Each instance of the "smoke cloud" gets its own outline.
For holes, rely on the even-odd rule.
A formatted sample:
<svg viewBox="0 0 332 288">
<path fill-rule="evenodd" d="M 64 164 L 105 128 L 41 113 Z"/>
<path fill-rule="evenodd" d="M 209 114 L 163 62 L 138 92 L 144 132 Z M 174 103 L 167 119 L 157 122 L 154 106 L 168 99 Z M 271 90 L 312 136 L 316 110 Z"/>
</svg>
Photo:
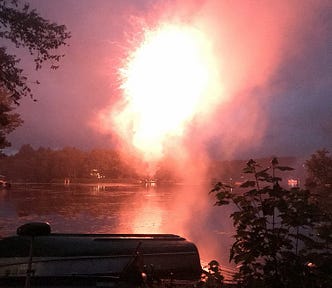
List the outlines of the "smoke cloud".
<svg viewBox="0 0 332 288">
<path fill-rule="evenodd" d="M 312 27 L 318 14 L 329 3 L 322 1 L 268 1 L 182 1 L 160 2 L 144 17 L 145 29 L 156 26 L 160 23 L 180 23 L 193 26 L 206 36 L 213 52 L 218 84 L 211 89 L 199 108 L 187 124 L 181 137 L 170 137 L 162 143 L 164 152 L 157 160 L 169 154 L 178 160 L 174 169 L 180 173 L 185 182 L 197 185 L 193 188 L 178 194 L 174 205 L 182 221 L 171 228 L 183 235 L 187 235 L 198 243 L 205 257 L 221 256 L 226 262 L 229 243 L 224 239 L 224 246 L 216 242 L 215 236 L 209 235 L 203 228 L 218 223 L 227 235 L 231 230 L 230 220 L 221 216 L 215 211 L 207 213 L 212 203 L 207 194 L 209 188 L 207 169 L 211 157 L 229 158 L 247 151 L 257 151 L 264 143 L 265 138 L 273 128 L 274 123 L 270 123 L 270 107 L 275 100 L 273 98 L 284 90 L 276 84 L 276 77 L 283 63 L 297 57 L 307 48 L 303 36 L 317 33 Z M 130 136 L 121 137 L 121 131 L 112 131 L 119 136 L 120 145 L 128 150 L 131 146 Z M 111 109 L 125 109 L 126 104 L 121 103 L 122 107 L 112 104 Z M 212 248 L 212 252 L 207 250 L 206 247 Z M 130 139 L 124 143 L 123 138 Z"/>
<path fill-rule="evenodd" d="M 146 14 L 137 18 L 144 24 L 134 26 L 131 34 L 139 34 L 152 27 L 156 26 L 160 23 L 181 23 L 194 27 L 206 36 L 213 51 L 217 76 L 215 81 L 220 86 L 213 87 L 187 124 L 184 132 L 179 139 L 175 137 L 163 142 L 163 151 L 166 155 L 169 148 L 172 153 L 178 150 L 179 156 L 190 152 L 187 147 L 197 146 L 201 154 L 208 152 L 215 157 L 231 158 L 243 151 L 257 150 L 264 144 L 265 136 L 273 126 L 269 121 L 271 106 L 277 93 L 282 93 L 282 88 L 274 83 L 281 64 L 302 52 L 306 47 L 301 35 L 305 34 L 303 27 L 311 27 L 318 11 L 326 6 L 325 2 L 308 1 L 304 3 L 297 1 L 280 2 L 276 1 L 270 3 L 246 1 L 242 2 L 216 1 L 182 1 L 160 2 Z M 120 146 L 127 149 L 134 143 L 128 143 L 128 135 L 116 129 L 114 122 L 103 122 L 103 129 L 108 130 L 119 136 Z M 122 109 L 127 105 L 118 90 L 120 99 L 114 102 L 114 96 L 109 109 L 104 110 L 101 117 L 107 118 L 107 113 L 113 113 Z M 127 50 L 135 49 L 127 45 Z M 130 117 L 127 112 L 124 117 Z"/>
<path fill-rule="evenodd" d="M 46 72 L 37 77 L 42 84 L 35 92 L 38 104 L 25 101 L 19 110 L 26 124 L 13 134 L 11 140 L 16 148 L 25 143 L 53 148 L 72 146 L 86 149 L 98 147 L 118 147 L 124 151 L 124 155 L 134 155 L 137 151 L 127 134 L 123 134 L 109 117 L 123 110 L 128 103 L 120 87 L 119 69 L 123 68 L 124 60 L 139 44 L 145 31 L 162 23 L 179 23 L 192 27 L 205 37 L 213 59 L 215 85 L 208 91 L 195 112 L 185 124 L 180 134 L 168 136 L 162 143 L 162 157 L 148 163 L 141 163 L 140 169 L 146 169 L 148 174 L 153 174 L 162 158 L 176 159 L 173 169 L 191 188 L 179 192 L 174 203 L 174 210 L 179 216 L 173 227 L 164 227 L 167 231 L 184 235 L 198 243 L 201 253 L 208 258 L 220 253 L 222 261 L 227 263 L 229 238 L 224 236 L 231 232 L 231 224 L 219 207 L 210 212 L 213 201 L 207 194 L 210 189 L 209 177 L 207 170 L 211 159 L 252 158 L 259 156 L 308 154 L 321 147 L 332 143 L 331 74 L 331 55 L 330 50 L 332 9 L 330 0 L 314 1 L 221 1 L 217 0 L 157 1 L 142 0 L 138 1 L 81 1 L 79 6 L 75 0 L 57 1 L 47 1 L 31 0 L 32 5 L 47 18 L 67 25 L 73 36 L 58 71 Z M 203 227 L 221 230 L 221 243 L 217 243 L 214 235 L 208 235 Z M 141 216 L 147 212 L 143 206 Z M 212 247 L 208 252 L 205 247 Z"/>
</svg>

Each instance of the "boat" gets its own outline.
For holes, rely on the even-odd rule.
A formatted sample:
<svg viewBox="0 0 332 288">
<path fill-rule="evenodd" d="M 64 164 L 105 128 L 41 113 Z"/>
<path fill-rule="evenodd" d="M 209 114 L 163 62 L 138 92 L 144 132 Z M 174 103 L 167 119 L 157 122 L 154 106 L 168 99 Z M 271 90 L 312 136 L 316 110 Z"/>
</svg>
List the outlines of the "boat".
<svg viewBox="0 0 332 288">
<path fill-rule="evenodd" d="M 202 272 L 199 254 L 196 246 L 181 236 L 170 234 L 72 234 L 52 233 L 50 224 L 42 222 L 31 222 L 18 227 L 16 235 L 5 237 L 0 240 L 0 287 L 52 287 L 136 287 L 142 283 L 148 283 L 152 285 L 147 287 L 165 287 L 160 283 L 178 283 L 189 283 L 190 287 L 199 280 Z"/>
</svg>

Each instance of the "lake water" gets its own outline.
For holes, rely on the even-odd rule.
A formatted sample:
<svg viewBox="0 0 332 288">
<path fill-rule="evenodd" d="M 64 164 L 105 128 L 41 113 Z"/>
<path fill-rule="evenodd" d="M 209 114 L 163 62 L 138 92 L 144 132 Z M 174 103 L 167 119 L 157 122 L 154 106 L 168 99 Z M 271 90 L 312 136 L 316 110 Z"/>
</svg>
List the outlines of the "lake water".
<svg viewBox="0 0 332 288">
<path fill-rule="evenodd" d="M 50 223 L 52 232 L 71 233 L 168 233 L 180 235 L 195 243 L 199 250 L 202 261 L 218 260 L 226 267 L 231 266 L 228 262 L 229 250 L 231 243 L 232 226 L 229 217 L 230 209 L 213 206 L 214 198 L 208 194 L 209 187 L 184 185 L 160 186 L 126 185 L 120 183 L 79 185 L 75 184 L 65 185 L 52 185 L 30 184 L 14 185 L 8 190 L 0 190 L 0 233 L 2 237 L 15 234 L 17 227 L 25 223 L 35 221 L 46 221 Z"/>
</svg>

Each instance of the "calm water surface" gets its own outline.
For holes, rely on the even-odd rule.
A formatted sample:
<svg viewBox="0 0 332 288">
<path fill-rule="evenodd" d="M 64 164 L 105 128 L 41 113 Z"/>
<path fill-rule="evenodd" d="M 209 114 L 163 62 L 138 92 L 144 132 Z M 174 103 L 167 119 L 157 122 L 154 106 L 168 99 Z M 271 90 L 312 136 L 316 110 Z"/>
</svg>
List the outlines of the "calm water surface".
<svg viewBox="0 0 332 288">
<path fill-rule="evenodd" d="M 50 223 L 52 232 L 75 233 L 169 233 L 178 234 L 192 241 L 198 246 L 201 256 L 207 260 L 217 259 L 228 265 L 228 253 L 232 231 L 229 217 L 218 207 L 213 207 L 213 201 L 202 207 L 203 198 L 207 197 L 209 191 L 196 187 L 177 186 L 159 187 L 147 187 L 136 185 L 113 184 L 77 185 L 73 184 L 67 185 L 44 185 L 36 184 L 18 185 L 14 184 L 10 190 L 0 190 L 0 237 L 15 234 L 18 226 L 31 221 L 46 221 Z"/>
<path fill-rule="evenodd" d="M 172 189 L 167 189 L 134 185 L 115 184 L 91 185 L 50 185 L 29 184 L 25 185 L 15 185 L 9 190 L 0 190 L 0 234 L 4 236 L 15 233 L 17 226 L 30 221 L 46 221 L 50 223 L 53 232 L 102 233 L 161 233 L 161 229 L 172 217 L 171 207 L 172 201 Z"/>
</svg>

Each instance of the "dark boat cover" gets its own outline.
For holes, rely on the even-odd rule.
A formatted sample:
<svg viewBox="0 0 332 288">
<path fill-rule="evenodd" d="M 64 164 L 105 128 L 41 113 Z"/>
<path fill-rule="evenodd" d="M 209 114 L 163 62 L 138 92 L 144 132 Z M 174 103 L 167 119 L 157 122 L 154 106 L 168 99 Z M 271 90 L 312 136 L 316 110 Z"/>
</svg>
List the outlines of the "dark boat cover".
<svg viewBox="0 0 332 288">
<path fill-rule="evenodd" d="M 81 283 L 82 278 L 86 283 L 92 279 L 97 279 L 112 283 L 129 282 L 140 282 L 147 278 L 196 281 L 201 277 L 201 268 L 198 250 L 194 244 L 179 236 L 171 234 L 66 234 L 52 233 L 48 223 L 28 223 L 18 228 L 16 235 L 0 239 L 0 283 L 7 285 L 21 281 L 28 281 L 35 284 L 47 282 L 48 284 L 66 281 Z"/>
</svg>

